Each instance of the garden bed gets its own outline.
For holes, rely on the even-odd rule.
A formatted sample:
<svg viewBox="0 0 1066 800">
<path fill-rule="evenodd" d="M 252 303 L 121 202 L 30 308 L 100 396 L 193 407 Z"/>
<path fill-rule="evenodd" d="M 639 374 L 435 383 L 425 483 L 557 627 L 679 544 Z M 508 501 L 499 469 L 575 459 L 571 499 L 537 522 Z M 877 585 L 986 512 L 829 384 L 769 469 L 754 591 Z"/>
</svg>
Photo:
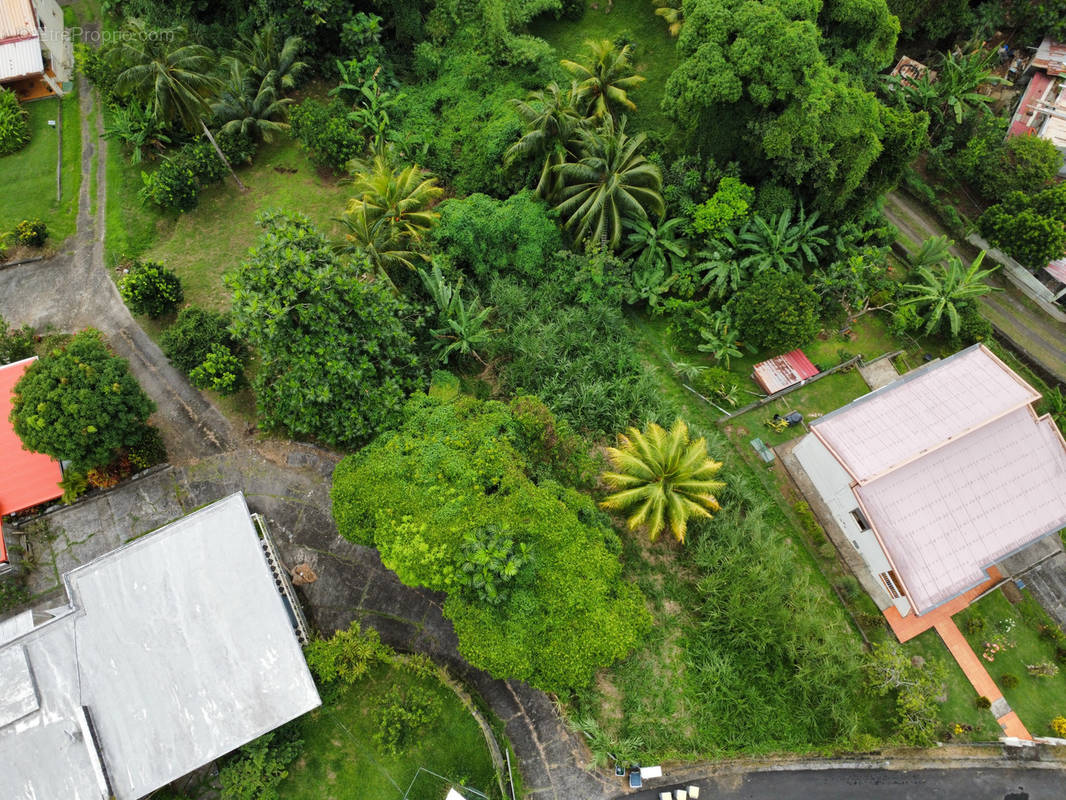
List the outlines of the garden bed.
<svg viewBox="0 0 1066 800">
<path fill-rule="evenodd" d="M 1052 736 L 1049 725 L 1052 718 L 1066 714 L 1066 674 L 1060 670 L 1054 677 L 1037 677 L 1030 675 L 1026 665 L 1046 663 L 1061 666 L 1056 659 L 1056 647 L 1066 648 L 1041 635 L 1042 628 L 1055 625 L 1039 604 L 1025 591 L 1018 593 L 1011 584 L 1008 590 L 1015 595 L 1015 602 L 1010 602 L 1002 588 L 983 598 L 956 616 L 956 622 L 1012 708 L 1034 736 Z M 1004 674 L 1017 678 L 1017 686 L 1003 679 Z M 1002 648 L 994 653 L 996 644 Z"/>
<path fill-rule="evenodd" d="M 298 760 L 290 766 L 288 778 L 277 789 L 281 800 L 320 800 L 326 796 L 338 800 L 393 800 L 407 795 L 409 800 L 434 800 L 445 795 L 448 783 L 421 772 L 420 768 L 473 788 L 494 799 L 499 796 L 495 770 L 481 728 L 454 692 L 434 674 L 422 676 L 396 665 L 382 665 L 372 669 L 369 676 L 339 693 L 335 699 L 326 698 L 322 707 L 308 714 L 299 723 L 303 747 Z M 439 703 L 440 713 L 434 721 L 421 727 L 416 741 L 395 755 L 375 742 L 379 713 L 393 691 L 407 692 L 414 688 L 422 689 Z M 411 795 L 404 794 L 414 781 Z"/>
</svg>

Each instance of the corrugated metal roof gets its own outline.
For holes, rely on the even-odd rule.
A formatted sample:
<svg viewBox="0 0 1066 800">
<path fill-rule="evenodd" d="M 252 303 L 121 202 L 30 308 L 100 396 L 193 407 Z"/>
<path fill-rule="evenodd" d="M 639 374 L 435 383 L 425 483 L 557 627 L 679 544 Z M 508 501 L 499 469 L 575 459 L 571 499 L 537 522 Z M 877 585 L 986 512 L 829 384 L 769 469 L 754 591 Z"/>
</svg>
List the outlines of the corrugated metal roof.
<svg viewBox="0 0 1066 800">
<path fill-rule="evenodd" d="M 1049 75 L 1054 76 L 1062 75 L 1066 70 L 1066 44 L 1057 42 L 1049 38 L 1044 38 L 1032 60 L 1032 66 L 1046 71 Z"/>
<path fill-rule="evenodd" d="M 1066 284 L 1066 259 L 1059 259 L 1048 264 L 1045 269 L 1048 273 L 1062 284 Z"/>
<path fill-rule="evenodd" d="M 0 653 L 25 652 L 41 707 L 0 728 L 0 797 L 4 800 L 106 800 L 135 800 L 320 705 L 319 697 L 241 494 L 232 495 L 63 575 L 71 603 L 67 613 L 1 646 Z M 16 658 L 0 659 L 0 686 L 17 685 L 23 673 Z M 100 787 L 101 764 L 111 779 L 111 793 Z M 93 735 L 82 725 L 83 706 L 90 709 Z M 6 709 L 11 717 L 22 708 Z"/>
<path fill-rule="evenodd" d="M 8 514 L 25 509 L 58 497 L 63 493 L 58 484 L 63 477 L 59 464 L 49 456 L 31 452 L 24 449 L 9 420 L 12 407 L 14 386 L 36 359 L 32 358 L 0 367 L 0 514 Z"/>
<path fill-rule="evenodd" d="M 37 36 L 37 26 L 36 17 L 30 0 L 0 0 L 0 42 L 10 39 L 17 39 Z"/>
<path fill-rule="evenodd" d="M 983 346 L 976 345 L 948 358 L 915 371 L 884 388 L 870 393 L 811 423 L 811 429 L 827 446 L 858 483 L 863 484 L 930 452 L 1008 413 L 1038 400 L 1041 396 Z"/>
<path fill-rule="evenodd" d="M 34 38 L 11 41 L 0 45 L 0 81 L 5 81 L 32 75 L 41 74 L 44 70 L 44 65 L 39 39 Z"/>
<path fill-rule="evenodd" d="M 773 394 L 811 377 L 818 374 L 819 370 L 799 348 L 790 352 L 756 364 L 753 369 L 754 378 L 767 394 Z"/>
</svg>

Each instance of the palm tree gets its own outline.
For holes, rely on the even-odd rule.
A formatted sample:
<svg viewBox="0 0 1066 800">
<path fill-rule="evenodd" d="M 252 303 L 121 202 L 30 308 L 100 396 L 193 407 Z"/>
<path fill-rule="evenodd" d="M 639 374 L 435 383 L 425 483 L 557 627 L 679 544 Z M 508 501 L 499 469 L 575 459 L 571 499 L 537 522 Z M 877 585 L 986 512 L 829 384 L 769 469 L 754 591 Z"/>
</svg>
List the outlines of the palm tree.
<svg viewBox="0 0 1066 800">
<path fill-rule="evenodd" d="M 925 308 L 927 316 L 925 331 L 927 335 L 938 329 L 946 315 L 952 336 L 957 336 L 960 326 L 960 308 L 965 304 L 991 292 L 994 288 L 983 281 L 997 268 L 981 270 L 980 266 L 985 255 L 983 250 L 969 267 L 964 268 L 960 258 L 953 256 L 948 259 L 946 266 L 934 270 L 928 267 L 920 267 L 914 271 L 922 282 L 903 285 L 903 290 L 913 295 L 902 303 Z"/>
<path fill-rule="evenodd" d="M 713 512 L 721 509 L 713 493 L 725 487 L 723 483 L 714 479 L 723 464 L 708 457 L 705 438 L 690 441 L 687 425 L 678 418 L 668 433 L 658 424 L 650 423 L 645 433 L 631 426 L 625 435 L 618 435 L 619 447 L 607 449 L 608 459 L 616 471 L 603 473 L 602 478 L 612 488 L 617 490 L 601 503 L 601 507 L 611 510 L 635 509 L 627 519 L 630 530 L 642 525 L 647 526 L 650 540 L 655 541 L 664 527 L 668 526 L 676 539 L 684 543 L 688 519 L 695 516 L 711 518 Z"/>
<path fill-rule="evenodd" d="M 294 102 L 289 98 L 279 98 L 276 90 L 277 82 L 275 73 L 269 72 L 257 80 L 241 62 L 232 62 L 229 85 L 213 108 L 216 123 L 220 126 L 220 133 L 240 134 L 257 141 L 272 142 L 275 134 L 288 129 L 289 125 L 277 120 L 284 116 L 286 106 Z"/>
<path fill-rule="evenodd" d="M 581 155 L 579 161 L 562 163 L 556 167 L 563 184 L 556 207 L 578 240 L 595 239 L 614 251 L 619 245 L 624 227 L 637 220 L 646 220 L 650 214 L 662 215 L 665 209 L 661 192 L 662 178 L 659 168 L 639 153 L 647 138 L 643 133 L 630 137 L 625 134 L 626 118 L 622 118 L 617 127 L 609 115 L 598 130 L 583 129 L 579 132 Z"/>
<path fill-rule="evenodd" d="M 658 271 L 667 277 L 671 275 L 678 262 L 684 259 L 688 253 L 688 243 L 678 234 L 685 221 L 681 218 L 674 218 L 667 220 L 661 220 L 657 225 L 646 219 L 635 220 L 633 230 L 627 237 L 628 247 L 621 255 L 626 258 L 635 258 L 638 266 L 645 269 Z"/>
<path fill-rule="evenodd" d="M 823 236 L 829 226 L 815 224 L 819 215 L 818 211 L 807 217 L 801 206 L 798 219 L 793 223 L 791 209 L 787 209 L 778 216 L 776 220 L 769 222 L 759 215 L 754 216 L 751 222 L 738 238 L 739 247 L 750 254 L 743 259 L 744 266 L 756 273 L 772 268 L 784 273 L 802 270 L 805 264 L 815 264 L 822 248 L 829 243 Z"/>
<path fill-rule="evenodd" d="M 300 36 L 289 36 L 280 42 L 276 29 L 272 23 L 256 31 L 250 36 L 244 35 L 239 39 L 232 55 L 229 60 L 242 62 L 253 77 L 261 80 L 273 72 L 274 86 L 278 93 L 295 88 L 297 79 L 307 70 L 308 66 L 305 62 L 298 60 L 300 52 L 303 48 L 304 42 Z"/>
<path fill-rule="evenodd" d="M 526 156 L 543 159 L 541 170 L 535 192 L 541 199 L 550 199 L 556 195 L 561 185 L 556 167 L 565 161 L 569 153 L 575 149 L 577 132 L 586 122 L 575 106 L 575 83 L 566 91 L 553 81 L 542 91 L 532 91 L 525 100 L 512 100 L 514 107 L 525 123 L 525 134 L 508 149 L 506 156 L 509 163 Z"/>
<path fill-rule="evenodd" d="M 118 140 L 130 149 L 130 164 L 139 165 L 147 153 L 161 153 L 172 140 L 166 133 L 166 125 L 152 114 L 145 104 L 135 101 L 113 108 L 109 119 L 105 124 L 105 138 Z"/>
<path fill-rule="evenodd" d="M 427 257 L 410 249 L 406 238 L 395 231 L 385 218 L 368 213 L 367 207 L 360 205 L 337 220 L 345 227 L 344 240 L 335 245 L 336 252 L 343 254 L 359 254 L 365 257 L 376 274 L 388 282 L 393 290 L 397 291 L 390 275 L 391 270 L 402 267 L 413 271 L 417 270 L 416 262 L 420 259 L 427 260 Z"/>
<path fill-rule="evenodd" d="M 169 124 L 180 122 L 191 134 L 200 128 L 210 141 L 219 157 L 242 190 L 246 188 L 235 173 L 208 129 L 203 118 L 210 114 L 210 104 L 221 88 L 221 82 L 214 73 L 216 59 L 212 51 L 202 45 L 185 42 L 186 30 L 180 27 L 165 31 L 152 31 L 141 20 L 133 19 L 126 23 L 126 36 L 120 38 L 121 44 L 114 49 L 112 57 L 121 70 L 116 77 L 115 90 L 123 95 L 130 95 L 145 103 L 154 117 Z"/>
<path fill-rule="evenodd" d="M 437 179 L 425 172 L 416 164 L 397 170 L 392 167 L 386 154 L 381 153 L 369 164 L 353 162 L 353 184 L 357 196 L 350 200 L 345 213 L 349 215 L 361 210 L 372 223 L 380 219 L 385 220 L 394 233 L 413 241 L 419 240 L 437 221 L 439 214 L 431 210 L 432 205 L 443 195 L 443 189 L 437 185 Z"/>
<path fill-rule="evenodd" d="M 608 39 L 598 41 L 586 40 L 584 44 L 589 58 L 583 63 L 563 59 L 561 64 L 576 80 L 576 97 L 584 106 L 583 112 L 597 121 L 615 113 L 619 107 L 635 112 L 637 106 L 628 98 L 628 92 L 637 88 L 645 79 L 634 74 L 631 64 L 632 46 L 628 44 L 619 49 Z"/>
<path fill-rule="evenodd" d="M 475 297 L 468 306 L 462 295 L 462 279 L 454 286 L 446 281 L 438 264 L 434 262 L 430 273 L 419 268 L 418 273 L 423 285 L 437 306 L 440 327 L 430 331 L 434 338 L 434 347 L 441 362 L 447 363 L 451 355 L 472 356 L 481 364 L 487 365 L 476 349 L 487 345 L 491 340 L 492 331 L 487 328 L 487 322 L 494 309 L 481 307 L 479 298 Z"/>
<path fill-rule="evenodd" d="M 669 34 L 675 38 L 679 35 L 684 23 L 684 14 L 681 0 L 653 0 L 653 5 L 656 6 L 655 14 L 663 18 L 667 22 Z"/>
</svg>

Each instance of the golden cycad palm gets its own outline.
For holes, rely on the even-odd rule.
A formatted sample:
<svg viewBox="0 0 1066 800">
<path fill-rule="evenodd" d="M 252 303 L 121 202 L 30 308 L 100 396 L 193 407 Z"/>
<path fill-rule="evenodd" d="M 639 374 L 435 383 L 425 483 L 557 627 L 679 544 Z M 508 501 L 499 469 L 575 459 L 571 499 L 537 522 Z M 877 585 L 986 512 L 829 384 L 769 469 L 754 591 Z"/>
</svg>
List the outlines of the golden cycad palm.
<svg viewBox="0 0 1066 800">
<path fill-rule="evenodd" d="M 647 527 L 650 540 L 655 542 L 664 527 L 668 527 L 679 542 L 684 542 L 689 518 L 696 517 L 710 518 L 721 508 L 713 493 L 723 488 L 725 484 L 713 478 L 723 466 L 708 456 L 705 438 L 690 441 L 687 425 L 679 418 L 668 431 L 652 422 L 644 432 L 632 427 L 618 437 L 619 446 L 607 449 L 608 458 L 615 471 L 603 473 L 602 478 L 615 491 L 600 504 L 604 509 L 624 511 L 629 510 L 628 525 L 631 530 L 643 525 Z"/>
</svg>

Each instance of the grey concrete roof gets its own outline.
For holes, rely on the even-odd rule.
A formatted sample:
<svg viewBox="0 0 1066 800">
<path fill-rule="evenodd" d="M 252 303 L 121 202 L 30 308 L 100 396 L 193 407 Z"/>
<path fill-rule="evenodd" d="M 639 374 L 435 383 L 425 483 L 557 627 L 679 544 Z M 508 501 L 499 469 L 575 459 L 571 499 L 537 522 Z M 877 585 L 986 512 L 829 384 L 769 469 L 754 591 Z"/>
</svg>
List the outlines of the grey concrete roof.
<svg viewBox="0 0 1066 800">
<path fill-rule="evenodd" d="M 0 796 L 5 800 L 95 800 L 106 796 L 101 765 L 118 800 L 134 800 L 318 706 L 320 700 L 267 565 L 242 495 L 237 493 L 70 572 L 65 577 L 72 606 L 66 614 L 0 646 L 0 687 L 24 680 L 15 653 L 26 657 L 40 708 L 4 726 L 1 721 L 23 709 L 0 705 Z"/>
</svg>

